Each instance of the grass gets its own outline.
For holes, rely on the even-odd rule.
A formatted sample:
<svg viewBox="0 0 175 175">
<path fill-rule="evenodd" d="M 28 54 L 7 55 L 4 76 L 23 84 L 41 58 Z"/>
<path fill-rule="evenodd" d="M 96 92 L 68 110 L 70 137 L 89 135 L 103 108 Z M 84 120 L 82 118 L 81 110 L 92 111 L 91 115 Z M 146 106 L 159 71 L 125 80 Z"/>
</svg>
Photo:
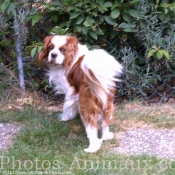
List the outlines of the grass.
<svg viewBox="0 0 175 175">
<path fill-rule="evenodd" d="M 119 106 L 117 111 L 116 111 L 118 115 L 117 119 L 121 122 L 120 125 L 125 125 L 123 126 L 127 128 L 134 127 L 139 127 L 144 125 L 147 126 L 155 128 L 165 128 L 174 129 L 175 127 L 175 112 L 174 103 L 164 104 L 160 104 L 144 105 L 140 102 L 132 102 L 128 103 L 124 104 L 126 105 L 121 105 Z"/>
<path fill-rule="evenodd" d="M 86 153 L 82 150 L 89 145 L 88 143 L 82 122 L 79 118 L 66 122 L 60 122 L 57 118 L 56 112 L 47 111 L 44 105 L 39 107 L 34 105 L 34 101 L 30 102 L 20 103 L 20 106 L 16 105 L 11 105 L 11 103 L 4 103 L 1 99 L 0 122 L 14 122 L 20 126 L 20 132 L 15 136 L 13 146 L 7 151 L 0 151 L 0 174 L 11 174 L 9 173 L 23 174 L 31 173 L 36 174 L 52 174 L 93 175 L 146 175 L 159 174 L 163 175 L 168 174 L 175 175 L 175 162 L 170 160 L 160 159 L 146 155 L 138 156 L 132 156 L 119 154 L 114 150 L 118 143 L 116 139 L 105 142 L 97 153 L 91 154 Z M 116 121 L 111 128 L 114 132 L 118 132 L 125 131 L 130 128 L 135 128 L 145 126 L 156 128 L 165 128 L 174 129 L 175 125 L 175 111 L 173 105 L 175 104 L 159 104 L 150 106 L 146 106 L 139 102 L 131 102 L 119 105 L 118 105 L 115 113 Z"/>
</svg>

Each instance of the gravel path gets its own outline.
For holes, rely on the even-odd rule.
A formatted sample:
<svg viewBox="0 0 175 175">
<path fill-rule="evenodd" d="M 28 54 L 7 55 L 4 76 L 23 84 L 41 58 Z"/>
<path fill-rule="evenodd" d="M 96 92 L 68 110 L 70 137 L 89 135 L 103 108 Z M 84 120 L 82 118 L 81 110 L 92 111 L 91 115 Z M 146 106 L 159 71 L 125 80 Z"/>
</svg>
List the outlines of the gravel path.
<svg viewBox="0 0 175 175">
<path fill-rule="evenodd" d="M 126 154 L 135 155 L 139 155 L 146 154 L 152 156 L 156 156 L 160 158 L 175 159 L 175 132 L 174 130 L 162 129 L 153 129 L 149 128 L 145 128 L 133 129 L 126 132 L 122 132 L 118 137 L 119 147 L 116 148 L 117 152 Z"/>
<path fill-rule="evenodd" d="M 0 123 L 0 150 L 7 150 L 12 144 L 12 140 L 14 135 L 18 130 L 19 132 L 19 126 L 15 125 L 17 124 L 11 123 Z"/>
<path fill-rule="evenodd" d="M 117 134 L 118 141 L 119 145 L 116 149 L 117 152 L 129 155 L 139 155 L 146 154 L 152 156 L 156 156 L 160 158 L 162 158 L 175 159 L 175 132 L 174 130 L 162 129 L 152 129 L 147 127 L 143 127 L 145 128 L 132 129 L 125 132 L 121 132 L 120 134 Z M 0 150 L 6 150 L 11 146 L 13 142 L 12 141 L 14 134 L 18 132 L 19 130 L 19 126 L 13 123 L 0 123 Z"/>
</svg>

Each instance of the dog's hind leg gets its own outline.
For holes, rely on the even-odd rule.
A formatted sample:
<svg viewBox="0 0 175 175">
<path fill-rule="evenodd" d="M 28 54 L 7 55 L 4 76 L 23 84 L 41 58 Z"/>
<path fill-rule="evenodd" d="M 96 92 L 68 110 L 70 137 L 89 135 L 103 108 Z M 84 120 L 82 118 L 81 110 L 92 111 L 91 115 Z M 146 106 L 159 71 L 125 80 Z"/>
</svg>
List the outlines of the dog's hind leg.
<svg viewBox="0 0 175 175">
<path fill-rule="evenodd" d="M 87 137 L 89 140 L 89 147 L 83 150 L 86 152 L 94 153 L 94 152 L 98 151 L 101 147 L 101 145 L 103 140 L 98 138 L 98 128 L 95 127 L 89 124 L 85 124 L 85 126 Z"/>
<path fill-rule="evenodd" d="M 110 133 L 109 126 L 113 121 L 114 120 L 113 117 L 113 113 L 114 109 L 113 100 L 112 96 L 109 96 L 112 98 L 108 98 L 108 101 L 104 110 L 103 109 L 102 117 L 102 121 L 101 125 L 102 129 L 102 139 L 104 140 L 108 140 L 113 138 L 114 136 L 114 135 L 111 131 Z"/>
</svg>

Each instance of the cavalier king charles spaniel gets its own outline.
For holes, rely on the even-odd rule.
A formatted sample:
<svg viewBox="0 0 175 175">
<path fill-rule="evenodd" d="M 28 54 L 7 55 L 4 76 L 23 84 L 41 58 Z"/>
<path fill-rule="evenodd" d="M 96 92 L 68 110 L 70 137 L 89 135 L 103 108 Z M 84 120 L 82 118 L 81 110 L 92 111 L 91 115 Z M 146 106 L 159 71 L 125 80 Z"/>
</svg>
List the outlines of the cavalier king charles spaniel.
<svg viewBox="0 0 175 175">
<path fill-rule="evenodd" d="M 83 123 L 85 127 L 86 133 L 89 140 L 89 147 L 83 150 L 86 152 L 95 152 L 99 150 L 104 139 L 105 140 L 112 139 L 115 135 L 109 131 L 109 126 L 113 120 L 113 112 L 114 108 L 113 101 L 115 94 L 116 85 L 116 81 L 120 81 L 116 77 L 121 75 L 123 69 L 122 65 L 118 63 L 114 57 L 110 55 L 104 50 L 100 49 L 89 50 L 86 46 L 79 43 L 78 39 L 72 36 L 64 36 L 56 35 L 54 36 L 47 36 L 44 40 L 44 45 L 42 50 L 39 54 L 38 62 L 41 66 L 45 62 L 48 66 L 47 74 L 49 78 L 49 82 L 53 85 L 55 90 L 57 94 L 65 94 L 65 98 L 63 108 L 63 112 L 61 115 L 61 120 L 66 121 L 75 118 L 78 112 L 80 115 Z M 102 135 L 100 139 L 98 136 L 98 130 L 100 127 L 102 131 Z"/>
</svg>

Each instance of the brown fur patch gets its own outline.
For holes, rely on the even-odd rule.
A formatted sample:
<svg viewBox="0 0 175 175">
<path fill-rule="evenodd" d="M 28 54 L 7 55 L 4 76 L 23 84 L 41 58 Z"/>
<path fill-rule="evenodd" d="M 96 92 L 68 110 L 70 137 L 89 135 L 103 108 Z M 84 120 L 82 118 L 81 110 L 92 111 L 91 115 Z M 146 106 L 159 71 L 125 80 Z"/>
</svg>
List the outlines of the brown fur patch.
<svg viewBox="0 0 175 175">
<path fill-rule="evenodd" d="M 97 127 L 97 120 L 98 120 L 102 105 L 101 104 L 98 100 L 92 93 L 88 85 L 87 84 L 83 84 L 82 86 L 81 84 L 79 95 L 80 111 L 81 116 L 84 123 L 88 123 L 95 127 Z"/>
<path fill-rule="evenodd" d="M 77 94 L 79 91 L 80 85 L 84 83 L 84 74 L 80 66 L 81 63 L 84 57 L 85 56 L 81 56 L 78 61 L 74 64 L 67 77 L 68 77 L 68 80 L 71 86 L 73 86 L 75 88 L 75 92 L 73 93 Z"/>
<path fill-rule="evenodd" d="M 50 50 L 49 51 L 49 46 L 54 44 L 51 43 L 51 38 L 52 40 L 53 36 L 47 36 L 44 40 L 44 45 L 42 50 L 39 54 L 38 59 L 38 63 L 41 67 L 43 63 L 43 61 L 46 57 L 47 58 L 48 55 Z"/>
<path fill-rule="evenodd" d="M 102 118 L 108 126 L 113 120 L 112 116 L 114 108 L 113 101 L 115 90 L 116 89 L 111 89 L 111 94 L 107 94 L 108 98 L 107 97 L 108 101 L 104 109 L 103 110 L 103 105 L 101 100 L 95 96 L 86 81 L 87 80 L 83 71 L 81 68 L 81 63 L 84 57 L 85 56 L 83 56 L 79 58 L 79 59 L 74 65 L 70 71 L 68 75 L 68 80 L 71 86 L 73 86 L 75 90 L 74 93 L 75 94 L 79 93 L 79 100 L 80 112 L 82 119 L 84 123 L 89 123 L 93 126 L 98 128 L 97 121 L 100 117 L 101 113 L 103 115 Z M 92 77 L 94 77 L 93 80 L 95 80 L 95 76 L 90 72 Z"/>
<path fill-rule="evenodd" d="M 108 94 L 107 102 L 106 106 L 103 111 L 103 118 L 106 124 L 108 125 L 112 123 L 113 121 L 114 123 L 113 113 L 114 109 L 114 105 L 113 102 L 116 89 L 114 88 L 113 88 L 110 90 L 111 94 Z"/>
<path fill-rule="evenodd" d="M 65 56 L 64 65 L 66 70 L 69 69 L 69 68 L 73 61 L 77 53 L 78 49 L 78 39 L 74 38 L 76 37 L 69 36 L 67 39 L 67 43 L 63 46 L 61 46 L 65 48 Z M 65 46 L 67 47 L 64 47 Z"/>
<path fill-rule="evenodd" d="M 97 120 L 99 119 L 99 115 L 101 115 L 103 122 L 104 120 L 107 126 L 113 122 L 113 112 L 114 108 L 113 101 L 114 96 L 112 95 L 108 95 L 108 101 L 105 108 L 103 110 L 103 105 L 101 101 L 95 96 L 93 94 L 87 84 L 85 84 L 80 87 L 79 98 L 80 108 L 80 112 L 82 116 L 83 121 L 86 123 L 90 123 L 92 126 L 97 127 Z"/>
</svg>

